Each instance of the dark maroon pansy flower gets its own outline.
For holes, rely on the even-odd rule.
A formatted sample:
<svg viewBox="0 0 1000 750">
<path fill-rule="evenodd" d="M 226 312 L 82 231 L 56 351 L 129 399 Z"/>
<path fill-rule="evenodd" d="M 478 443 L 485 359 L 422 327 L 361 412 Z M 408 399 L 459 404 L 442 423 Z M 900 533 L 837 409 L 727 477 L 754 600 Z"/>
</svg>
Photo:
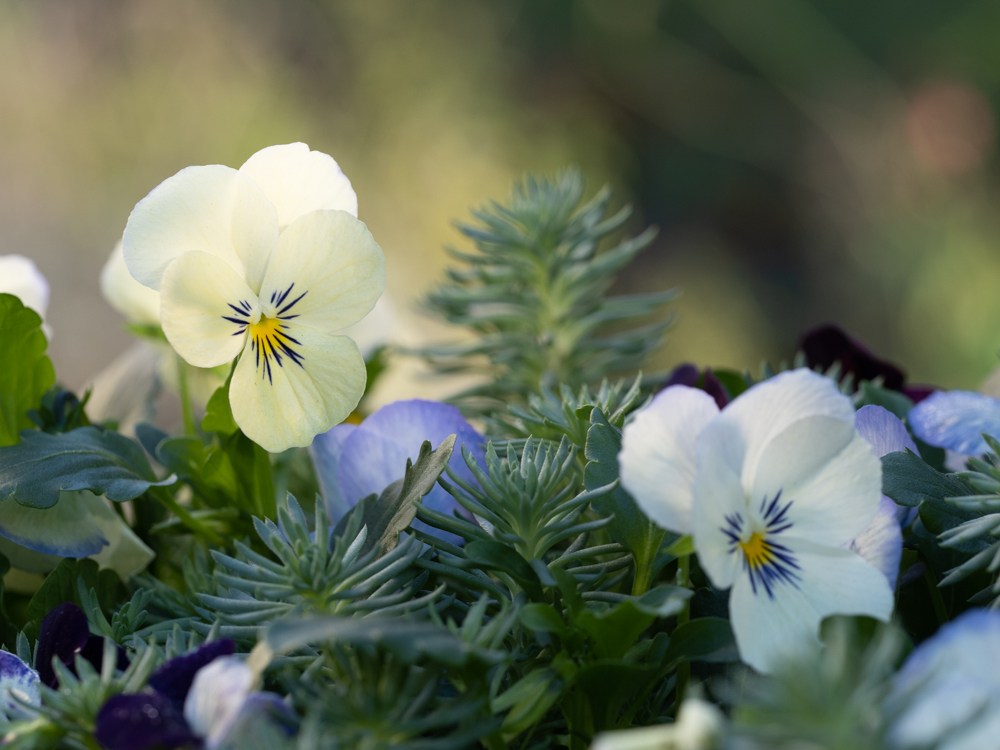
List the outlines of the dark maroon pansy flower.
<svg viewBox="0 0 1000 750">
<path fill-rule="evenodd" d="M 679 385 L 700 389 L 711 395 L 720 409 L 724 408 L 729 403 L 730 397 L 728 392 L 722 383 L 708 367 L 703 372 L 691 363 L 683 363 L 674 368 L 670 376 L 663 384 L 662 388 Z"/>
<path fill-rule="evenodd" d="M 101 636 L 91 635 L 87 618 L 79 607 L 71 603 L 63 603 L 53 608 L 43 620 L 40 627 L 35 666 L 42 683 L 53 688 L 58 688 L 58 678 L 52 665 L 52 658 L 56 657 L 76 675 L 75 658 L 78 654 L 92 664 L 98 672 L 102 666 L 105 638 Z M 118 651 L 117 667 L 121 670 L 127 669 L 129 662 L 125 650 L 120 646 L 115 645 Z"/>
<path fill-rule="evenodd" d="M 861 343 L 850 337 L 839 327 L 832 325 L 825 325 L 806 332 L 802 337 L 798 348 L 805 354 L 807 365 L 812 369 L 821 368 L 824 372 L 837 362 L 841 363 L 842 374 L 853 373 L 856 383 L 863 380 L 872 381 L 881 375 L 884 387 L 893 390 L 901 390 L 905 381 L 905 373 L 892 363 L 879 359 Z"/>
<path fill-rule="evenodd" d="M 197 672 L 217 658 L 235 653 L 235 642 L 230 639 L 222 639 L 204 644 L 187 654 L 173 658 L 162 665 L 152 674 L 148 682 L 149 686 L 166 697 L 177 707 L 181 709 Z"/>
<path fill-rule="evenodd" d="M 181 711 L 165 695 L 153 691 L 142 693 L 113 696 L 104 703 L 96 718 L 94 736 L 105 750 L 146 750 L 152 748 L 172 748 L 200 744 L 198 739 L 190 730 Z"/>
</svg>

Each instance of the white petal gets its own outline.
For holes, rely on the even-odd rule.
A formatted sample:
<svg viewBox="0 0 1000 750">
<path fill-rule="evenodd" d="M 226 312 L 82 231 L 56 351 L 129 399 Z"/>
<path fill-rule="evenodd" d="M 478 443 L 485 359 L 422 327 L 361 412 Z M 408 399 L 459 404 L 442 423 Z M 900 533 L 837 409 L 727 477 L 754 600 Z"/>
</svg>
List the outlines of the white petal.
<svg viewBox="0 0 1000 750">
<path fill-rule="evenodd" d="M 165 342 L 155 342 L 144 339 L 137 342 L 105 366 L 90 383 L 91 396 L 87 403 L 86 411 L 91 420 L 96 422 L 112 420 L 118 424 L 118 430 L 124 434 L 134 434 L 134 427 L 141 422 L 150 422 L 154 417 L 153 401 L 161 388 L 156 373 L 164 357 L 176 364 L 176 356 Z"/>
<path fill-rule="evenodd" d="M 160 326 L 160 294 L 155 290 L 143 285 L 133 278 L 125 263 L 121 242 L 118 242 L 101 271 L 100 284 L 102 293 L 108 303 L 131 323 Z"/>
<path fill-rule="evenodd" d="M 726 517 L 738 513 L 747 516 L 747 500 L 740 476 L 743 448 L 742 435 L 734 425 L 715 418 L 702 432 L 697 441 L 696 450 L 698 467 L 694 487 L 693 526 L 695 547 L 702 567 L 717 588 L 724 589 L 734 584 L 742 564 L 742 558 L 730 550 L 731 541 L 723 530 L 726 526 Z"/>
<path fill-rule="evenodd" d="M 760 588 L 754 593 L 747 575 L 743 574 L 734 586 L 730 598 L 730 616 L 740 655 L 744 662 L 763 673 L 769 673 L 781 664 L 817 647 L 819 627 L 824 618 L 833 614 L 862 615 L 888 621 L 893 609 L 893 595 L 884 575 L 853 552 L 845 549 L 819 546 L 807 542 L 789 541 L 788 545 L 797 563 L 799 580 L 796 585 L 780 582 L 773 587 L 773 598 Z"/>
<path fill-rule="evenodd" d="M 647 407 L 640 411 L 623 430 L 621 451 L 618 456 L 622 485 L 632 496 L 646 515 L 661 527 L 683 534 L 690 534 L 693 529 L 692 515 L 693 487 L 696 472 L 695 441 L 703 429 L 718 413 L 718 408 L 713 398 L 703 391 L 683 386 L 672 386 L 660 392 Z"/>
<path fill-rule="evenodd" d="M 897 519 L 898 506 L 890 499 L 882 495 L 877 514 L 863 531 L 849 543 L 849 547 L 885 575 L 890 585 L 894 590 L 899 574 L 902 549 L 902 534 L 900 523 Z"/>
<path fill-rule="evenodd" d="M 718 419 L 733 425 L 742 435 L 744 455 L 741 477 L 746 491 L 752 491 L 759 461 L 768 444 L 793 423 L 807 417 L 826 416 L 853 424 L 855 412 L 850 399 L 841 393 L 831 379 L 803 368 L 779 374 L 753 387 L 738 397 L 722 411 Z"/>
<path fill-rule="evenodd" d="M 304 143 L 271 146 L 255 153 L 239 170 L 254 180 L 277 210 L 278 220 L 283 229 L 299 217 L 314 210 L 329 209 L 342 210 L 356 217 L 358 212 L 357 199 L 350 182 L 333 158 L 321 152 L 313 151 Z"/>
<path fill-rule="evenodd" d="M 270 317 L 295 318 L 296 324 L 331 333 L 357 322 L 371 311 L 385 287 L 385 262 L 383 253 L 364 224 L 345 212 L 324 210 L 310 213 L 298 219 L 283 231 L 273 254 L 262 285 L 260 299 L 264 315 Z"/>
<path fill-rule="evenodd" d="M 229 656 L 215 659 L 196 673 L 184 703 L 183 713 L 192 731 L 199 736 L 205 738 L 206 746 L 210 748 L 215 747 L 225 736 L 257 681 L 257 675 L 243 660 Z"/>
<path fill-rule="evenodd" d="M 48 283 L 37 267 L 34 262 L 23 256 L 14 254 L 0 257 L 0 293 L 7 293 L 19 297 L 23 305 L 32 309 L 44 320 L 50 296 Z"/>
<path fill-rule="evenodd" d="M 232 361 L 242 349 L 246 340 L 240 321 L 251 318 L 250 312 L 243 316 L 238 312 L 241 305 L 248 310 L 257 310 L 257 299 L 255 294 L 227 263 L 218 257 L 207 253 L 191 252 L 178 257 L 167 269 L 163 276 L 161 303 L 161 321 L 165 335 L 178 354 L 189 363 L 198 367 L 214 367 Z"/>
<path fill-rule="evenodd" d="M 259 357 L 254 344 L 248 344 L 235 371 L 230 388 L 230 402 L 235 420 L 246 435 L 270 452 L 280 452 L 294 446 L 308 446 L 316 435 L 327 431 L 345 419 L 357 405 L 363 393 L 366 381 L 366 368 L 356 344 L 347 337 L 330 335 L 294 324 L 287 329 L 288 336 L 295 340 L 287 344 L 302 358 L 302 365 L 297 364 L 287 354 L 281 355 L 280 365 L 275 356 Z"/>
<path fill-rule="evenodd" d="M 854 428 L 852 423 L 826 417 L 810 417 L 794 423 L 769 442 L 759 462 L 750 503 L 760 503 L 774 498 L 780 490 L 780 504 L 792 503 L 787 516 L 794 526 L 785 532 L 788 536 L 836 546 L 846 543 L 860 533 L 871 521 L 878 510 L 881 496 L 881 464 L 869 444 Z"/>
<path fill-rule="evenodd" d="M 195 251 L 214 255 L 226 262 L 243 278 L 249 272 L 258 273 L 267 263 L 263 248 L 272 248 L 278 234 L 277 213 L 251 179 L 236 170 L 218 165 L 186 168 L 163 182 L 138 203 L 130 215 L 123 237 L 123 251 L 129 271 L 141 284 L 159 290 L 164 272 L 171 262 L 182 254 Z"/>
</svg>

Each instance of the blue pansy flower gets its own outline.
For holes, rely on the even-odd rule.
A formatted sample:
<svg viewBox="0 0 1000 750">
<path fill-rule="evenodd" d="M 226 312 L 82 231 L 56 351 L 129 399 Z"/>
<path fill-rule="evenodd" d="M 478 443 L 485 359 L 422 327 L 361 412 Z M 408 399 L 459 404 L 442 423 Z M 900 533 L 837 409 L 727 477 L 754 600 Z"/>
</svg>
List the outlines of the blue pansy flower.
<svg viewBox="0 0 1000 750">
<path fill-rule="evenodd" d="M 426 400 L 396 401 L 381 408 L 358 425 L 344 423 L 316 438 L 311 447 L 318 480 L 331 520 L 334 524 L 361 499 L 371 494 L 379 494 L 391 483 L 403 477 L 407 459 L 416 460 L 423 441 L 428 440 L 436 447 L 451 434 L 456 434 L 457 440 L 449 465 L 452 471 L 470 483 L 475 483 L 475 478 L 462 458 L 461 449 L 463 444 L 480 465 L 485 465 L 484 438 L 463 418 L 457 407 Z M 462 508 L 443 488 L 437 486 L 421 500 L 425 506 L 436 511 L 449 514 Z M 421 522 L 415 521 L 413 527 L 427 529 Z"/>
<path fill-rule="evenodd" d="M 14 700 L 36 706 L 40 705 L 40 681 L 38 673 L 14 654 L 6 651 L 0 651 L 0 714 L 9 720 L 23 715 L 24 711 L 23 707 Z"/>
<path fill-rule="evenodd" d="M 908 416 L 909 422 L 916 436 L 929 445 L 944 448 L 949 452 L 947 466 L 955 470 L 963 469 L 967 457 L 982 455 L 989 450 L 982 433 L 1000 438 L 1000 400 L 977 392 L 955 390 L 946 392 L 938 391 L 912 408 Z"/>
<path fill-rule="evenodd" d="M 970 750 L 995 747 L 1000 736 L 1000 612 L 982 609 L 968 610 L 951 622 L 946 624 L 931 638 L 914 650 L 895 677 L 893 687 L 885 705 L 892 720 L 888 734 L 889 746 L 898 749 L 934 747 L 938 750 Z"/>
</svg>

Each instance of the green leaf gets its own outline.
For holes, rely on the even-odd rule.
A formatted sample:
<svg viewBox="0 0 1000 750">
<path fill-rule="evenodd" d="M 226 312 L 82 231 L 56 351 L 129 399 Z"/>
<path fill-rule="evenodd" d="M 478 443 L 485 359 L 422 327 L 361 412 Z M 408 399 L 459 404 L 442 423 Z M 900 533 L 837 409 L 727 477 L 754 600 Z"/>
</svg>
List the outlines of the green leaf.
<svg viewBox="0 0 1000 750">
<path fill-rule="evenodd" d="M 671 635 L 664 659 L 665 664 L 671 664 L 682 661 L 722 662 L 736 661 L 739 657 L 735 641 L 729 621 L 722 618 L 707 617 L 690 621 L 677 627 Z"/>
<path fill-rule="evenodd" d="M 502 543 L 493 541 L 478 540 L 467 543 L 465 550 L 468 559 L 484 569 L 500 571 L 509 575 L 520 585 L 532 600 L 538 601 L 543 599 L 543 590 L 537 574 L 528 562 L 512 547 Z"/>
<path fill-rule="evenodd" d="M 63 559 L 55 569 L 47 575 L 42 585 L 28 603 L 26 613 L 29 621 L 38 623 L 55 607 L 67 601 L 80 606 L 77 578 L 82 578 L 86 589 L 94 589 L 102 609 L 105 613 L 113 611 L 121 598 L 124 590 L 117 574 L 111 569 L 99 570 L 98 562 L 88 559 Z"/>
<path fill-rule="evenodd" d="M 855 404 L 857 408 L 866 405 L 875 405 L 883 407 L 901 419 L 905 419 L 913 405 L 913 401 L 903 393 L 874 385 L 869 381 L 862 381 L 858 387 L 860 399 Z"/>
<path fill-rule="evenodd" d="M 659 677 L 662 671 L 658 664 L 644 665 L 624 662 L 619 660 L 604 659 L 588 663 L 580 668 L 573 683 L 585 694 L 590 705 L 595 732 L 616 729 L 621 708 L 636 697 L 648 691 Z"/>
<path fill-rule="evenodd" d="M 620 486 L 612 492 L 594 501 L 593 505 L 597 512 L 605 516 L 615 516 L 606 529 L 613 540 L 627 547 L 633 555 L 636 571 L 633 591 L 637 593 L 645 590 L 652 574 L 656 556 L 665 532 L 645 516 L 628 493 Z M 611 483 L 620 477 L 617 457 L 621 447 L 621 431 L 609 423 L 602 412 L 595 408 L 591 413 L 591 426 L 588 432 L 585 450 L 586 464 L 584 475 L 585 489 L 593 490 Z"/>
<path fill-rule="evenodd" d="M 16 652 L 16 644 L 18 629 L 12 624 L 6 608 L 4 577 L 9 571 L 11 566 L 9 561 L 4 555 L 0 554 L 0 641 L 6 648 L 12 652 Z"/>
<path fill-rule="evenodd" d="M 671 555 L 675 557 L 689 556 L 695 552 L 695 548 L 693 539 L 690 535 L 686 535 L 679 538 L 665 550 L 665 554 Z"/>
<path fill-rule="evenodd" d="M 571 683 L 577 670 L 576 665 L 563 653 L 558 653 L 549 666 L 532 671 L 491 702 L 490 707 L 494 714 L 510 709 L 505 718 L 502 727 L 504 737 L 509 739 L 526 730 L 543 718 Z"/>
<path fill-rule="evenodd" d="M 585 610 L 577 616 L 574 623 L 587 633 L 594 645 L 594 651 L 599 658 L 621 658 L 656 618 L 642 611 L 631 601 L 626 601 L 602 612 L 597 612 L 592 609 Z"/>
<path fill-rule="evenodd" d="M 248 512 L 261 518 L 276 519 L 277 515 L 276 503 L 271 471 L 270 454 L 238 430 L 224 440 L 223 449 L 235 474 L 237 486 L 237 495 L 239 506 Z M 217 465 L 212 468 L 220 473 L 226 470 Z"/>
<path fill-rule="evenodd" d="M 745 376 L 733 370 L 721 369 L 713 369 L 712 373 L 722 384 L 729 395 L 730 399 L 734 399 L 749 388 L 750 384 Z"/>
<path fill-rule="evenodd" d="M 151 486 L 167 486 L 177 481 L 173 476 L 158 482 L 139 443 L 114 432 L 103 431 L 95 427 L 83 427 L 66 433 L 50 434 L 25 430 L 21 435 L 22 441 L 16 445 L 0 448 L 0 498 L 12 497 L 24 506 L 47 509 L 57 503 L 60 491 L 88 490 L 97 494 L 105 494 L 111 501 L 120 502 L 135 499 Z"/>
<path fill-rule="evenodd" d="M 900 505 L 915 507 L 925 500 L 942 500 L 947 497 L 958 497 L 975 494 L 973 487 L 954 475 L 940 473 L 926 463 L 917 455 L 907 450 L 887 454 L 882 458 L 883 480 L 882 492 Z"/>
<path fill-rule="evenodd" d="M 27 412 L 40 406 L 43 395 L 55 384 L 55 374 L 51 362 L 46 355 L 47 341 L 41 329 L 41 319 L 36 312 L 24 306 L 18 297 L 8 294 L 0 294 L 0 391 L 0 446 L 8 446 L 18 443 L 20 431 L 34 426 Z"/>
<path fill-rule="evenodd" d="M 392 655 L 404 664 L 413 664 L 425 658 L 453 667 L 461 667 L 471 662 L 489 665 L 500 663 L 508 657 L 505 652 L 480 648 L 463 640 L 445 628 L 430 622 L 397 618 L 365 619 L 332 616 L 277 621 L 268 628 L 266 642 L 276 654 L 284 654 L 309 645 L 336 642 L 360 646 L 374 646 Z"/>
<path fill-rule="evenodd" d="M 567 629 L 561 617 L 552 605 L 541 603 L 532 603 L 524 606 L 519 613 L 519 618 L 522 625 L 530 630 L 537 632 L 553 633 L 561 636 Z"/>
<path fill-rule="evenodd" d="M 230 436 L 239 429 L 233 417 L 229 397 L 229 389 L 232 376 L 231 372 L 224 385 L 217 388 L 210 398 L 202 422 L 202 429 L 206 432 L 215 432 L 224 437 Z"/>
<path fill-rule="evenodd" d="M 162 440 L 157 446 L 155 455 L 158 461 L 191 485 L 194 490 L 213 507 L 231 507 L 238 504 L 238 482 L 230 460 L 224 450 L 206 447 L 200 438 L 182 435 Z"/>
<path fill-rule="evenodd" d="M 409 527 L 417 512 L 417 501 L 433 489 L 439 476 L 447 466 L 455 445 L 456 435 L 449 435 L 434 451 L 429 441 L 423 441 L 416 463 L 407 460 L 406 470 L 403 478 L 392 483 L 383 491 L 376 502 L 365 503 L 363 522 L 368 528 L 368 534 L 362 554 L 378 545 L 381 556 L 397 547 L 400 532 Z"/>
</svg>

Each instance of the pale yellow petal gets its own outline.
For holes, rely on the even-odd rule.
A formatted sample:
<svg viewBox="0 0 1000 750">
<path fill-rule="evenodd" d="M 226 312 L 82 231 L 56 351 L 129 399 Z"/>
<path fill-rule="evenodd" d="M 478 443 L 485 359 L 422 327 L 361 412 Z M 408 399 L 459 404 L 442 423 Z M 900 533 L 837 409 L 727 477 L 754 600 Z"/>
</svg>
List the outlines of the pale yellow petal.
<svg viewBox="0 0 1000 750">
<path fill-rule="evenodd" d="M 298 219 L 282 232 L 272 256 L 260 293 L 261 307 L 264 316 L 292 320 L 297 324 L 326 332 L 338 331 L 362 319 L 374 306 L 385 287 L 385 262 L 383 253 L 364 223 L 345 212 L 323 210 L 310 213 Z"/>
<path fill-rule="evenodd" d="M 160 326 L 160 297 L 159 292 L 138 282 L 130 273 L 125 262 L 121 243 L 119 240 L 101 271 L 100 286 L 105 300 L 131 323 Z"/>
<path fill-rule="evenodd" d="M 259 279 L 278 234 L 277 213 L 252 179 L 236 170 L 220 165 L 188 167 L 154 188 L 131 212 L 123 237 L 123 252 L 128 269 L 139 282 L 154 289 L 159 289 L 164 272 L 174 259 L 187 252 L 202 252 L 216 256 L 227 263 L 242 277 L 251 272 Z"/>
<path fill-rule="evenodd" d="M 200 252 L 190 252 L 175 259 L 164 273 L 161 291 L 161 322 L 167 339 L 182 358 L 196 367 L 214 367 L 232 361 L 243 348 L 246 338 L 245 332 L 257 306 L 257 296 L 226 262 L 216 256 Z"/>
<path fill-rule="evenodd" d="M 297 446 L 308 446 L 316 435 L 327 431 L 344 420 L 356 407 L 363 393 L 366 380 L 365 365 L 356 344 L 348 337 L 332 335 L 290 324 L 279 340 L 273 332 L 267 336 L 259 335 L 247 345 L 234 374 L 230 388 L 230 402 L 235 420 L 245 434 L 268 451 L 276 453 Z"/>
<path fill-rule="evenodd" d="M 279 223 L 283 229 L 299 217 L 314 210 L 327 209 L 343 210 L 357 217 L 357 198 L 350 182 L 333 158 L 323 153 L 311 150 L 303 142 L 268 147 L 252 155 L 239 170 L 251 177 L 277 209 Z"/>
</svg>

